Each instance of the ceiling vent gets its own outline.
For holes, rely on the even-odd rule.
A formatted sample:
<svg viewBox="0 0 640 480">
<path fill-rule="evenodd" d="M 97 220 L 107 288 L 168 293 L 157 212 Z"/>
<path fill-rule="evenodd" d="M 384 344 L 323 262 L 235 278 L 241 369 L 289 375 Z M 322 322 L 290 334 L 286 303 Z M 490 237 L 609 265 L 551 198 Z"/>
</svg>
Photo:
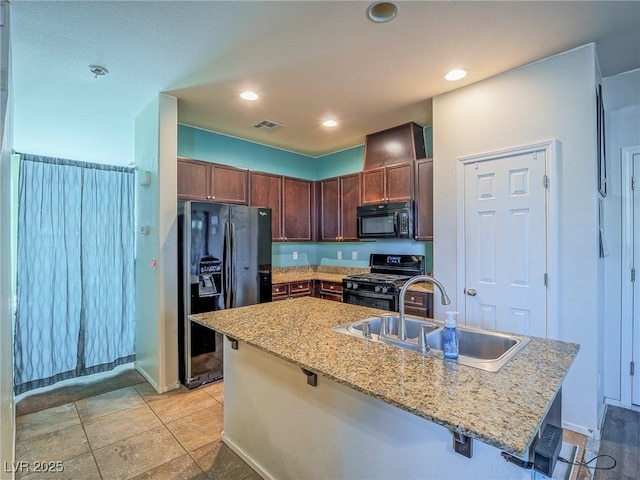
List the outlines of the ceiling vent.
<svg viewBox="0 0 640 480">
<path fill-rule="evenodd" d="M 270 121 L 265 119 L 253 125 L 253 127 L 260 130 L 269 131 L 274 131 L 279 129 L 285 126 L 284 124 L 276 123 L 278 122 Z"/>
</svg>

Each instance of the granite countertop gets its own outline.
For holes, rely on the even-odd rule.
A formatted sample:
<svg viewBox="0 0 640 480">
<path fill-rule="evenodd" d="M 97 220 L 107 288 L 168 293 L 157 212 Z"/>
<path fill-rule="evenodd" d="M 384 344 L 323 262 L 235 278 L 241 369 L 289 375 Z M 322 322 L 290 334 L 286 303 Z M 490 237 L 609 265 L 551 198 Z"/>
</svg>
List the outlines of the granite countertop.
<svg viewBox="0 0 640 480">
<path fill-rule="evenodd" d="M 328 378 L 426 419 L 518 456 L 524 456 L 579 349 L 578 344 L 535 338 L 498 372 L 492 373 L 335 332 L 330 327 L 380 314 L 381 310 L 306 297 L 227 310 L 191 315 L 190 319 Z"/>
<path fill-rule="evenodd" d="M 308 265 L 297 267 L 277 267 L 273 269 L 272 284 L 287 283 L 314 280 L 328 281 L 337 283 L 341 283 L 344 278 L 351 275 L 367 273 L 371 270 L 367 268 L 339 267 L 322 265 L 317 266 Z M 415 291 L 433 292 L 433 285 L 430 283 L 418 283 L 411 285 L 410 290 Z"/>
</svg>

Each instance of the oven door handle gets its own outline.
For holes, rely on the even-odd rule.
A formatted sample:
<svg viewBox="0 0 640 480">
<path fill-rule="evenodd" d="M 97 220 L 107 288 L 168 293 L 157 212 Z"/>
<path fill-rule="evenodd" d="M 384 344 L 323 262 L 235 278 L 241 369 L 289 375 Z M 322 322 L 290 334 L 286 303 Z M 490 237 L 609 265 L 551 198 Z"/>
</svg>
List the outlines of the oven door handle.
<svg viewBox="0 0 640 480">
<path fill-rule="evenodd" d="M 392 293 L 384 294 L 386 293 L 373 293 L 350 289 L 344 289 L 344 293 L 362 297 L 382 299 L 393 299 L 395 295 Z"/>
</svg>

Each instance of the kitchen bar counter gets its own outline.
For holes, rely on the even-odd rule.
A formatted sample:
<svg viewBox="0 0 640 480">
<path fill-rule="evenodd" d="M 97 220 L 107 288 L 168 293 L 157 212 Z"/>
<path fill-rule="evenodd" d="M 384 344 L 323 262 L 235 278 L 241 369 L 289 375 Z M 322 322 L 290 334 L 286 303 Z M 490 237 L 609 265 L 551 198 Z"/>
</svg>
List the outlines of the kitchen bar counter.
<svg viewBox="0 0 640 480">
<path fill-rule="evenodd" d="M 462 365 L 345 335 L 332 331 L 331 327 L 381 314 L 380 310 L 305 297 L 285 301 L 193 315 L 192 320 L 339 383 L 428 420 L 520 457 L 525 456 L 579 348 L 577 344 L 535 338 L 497 373 L 490 373 Z"/>
</svg>

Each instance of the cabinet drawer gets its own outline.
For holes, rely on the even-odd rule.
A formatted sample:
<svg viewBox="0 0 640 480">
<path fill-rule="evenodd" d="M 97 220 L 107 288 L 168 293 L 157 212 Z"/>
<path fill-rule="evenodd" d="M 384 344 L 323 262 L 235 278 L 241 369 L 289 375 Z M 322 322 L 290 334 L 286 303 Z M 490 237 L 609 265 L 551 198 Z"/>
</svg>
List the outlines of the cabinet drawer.
<svg viewBox="0 0 640 480">
<path fill-rule="evenodd" d="M 284 297 L 288 296 L 289 292 L 288 284 L 275 284 L 273 285 L 272 286 L 272 296 L 274 299 L 278 297 Z"/>
<path fill-rule="evenodd" d="M 420 292 L 408 290 L 406 294 L 405 301 L 405 306 L 411 306 L 420 308 L 424 308 L 428 305 L 426 295 L 427 297 L 427 292 Z"/>
<path fill-rule="evenodd" d="M 321 280 L 320 287 L 320 291 L 324 293 L 333 294 L 338 294 L 342 295 L 342 284 L 334 282 L 322 281 Z"/>
<path fill-rule="evenodd" d="M 294 295 L 298 296 L 304 294 L 310 294 L 311 290 L 311 281 L 305 281 L 303 282 L 297 282 L 289 284 L 289 291 L 290 295 Z"/>
<path fill-rule="evenodd" d="M 343 298 L 342 294 L 332 293 L 328 293 L 324 291 L 320 293 L 320 298 L 323 299 L 339 302 L 343 302 Z"/>
</svg>

